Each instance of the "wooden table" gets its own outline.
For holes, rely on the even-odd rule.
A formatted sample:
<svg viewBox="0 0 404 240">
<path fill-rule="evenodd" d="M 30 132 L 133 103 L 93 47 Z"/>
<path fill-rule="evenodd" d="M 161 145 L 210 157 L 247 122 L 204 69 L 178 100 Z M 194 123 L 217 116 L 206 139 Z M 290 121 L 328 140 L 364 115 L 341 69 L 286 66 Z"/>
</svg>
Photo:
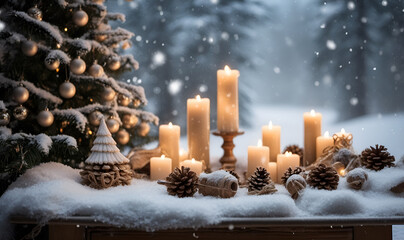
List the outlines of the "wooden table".
<svg viewBox="0 0 404 240">
<path fill-rule="evenodd" d="M 99 222 L 94 221 L 91 217 L 76 216 L 63 219 L 55 219 L 48 222 L 48 237 L 52 240 L 80 240 L 84 239 L 99 240 L 113 240 L 121 239 L 125 240 L 134 239 L 138 240 L 155 239 L 171 240 L 186 239 L 212 239 L 229 240 L 274 239 L 278 240 L 295 239 L 319 239 L 342 240 L 346 239 L 363 240 L 371 240 L 380 239 L 385 240 L 392 239 L 392 225 L 404 225 L 404 217 L 372 218 L 337 218 L 327 217 L 305 218 L 223 218 L 220 224 L 197 229 L 177 229 L 152 232 L 147 232 L 137 229 L 132 229 L 120 228 Z M 36 224 L 35 220 L 26 218 L 21 216 L 14 216 L 9 220 L 18 226 L 26 226 L 30 224 Z"/>
</svg>

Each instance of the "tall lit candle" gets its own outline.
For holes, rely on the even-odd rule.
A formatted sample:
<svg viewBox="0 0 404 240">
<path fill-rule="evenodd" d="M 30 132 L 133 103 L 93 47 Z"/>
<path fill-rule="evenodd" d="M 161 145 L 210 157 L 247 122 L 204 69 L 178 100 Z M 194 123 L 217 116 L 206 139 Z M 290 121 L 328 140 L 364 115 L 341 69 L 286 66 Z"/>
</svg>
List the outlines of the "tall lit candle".
<svg viewBox="0 0 404 240">
<path fill-rule="evenodd" d="M 239 127 L 239 116 L 238 93 L 238 78 L 240 74 L 238 70 L 231 70 L 226 64 L 224 70 L 218 70 L 217 73 L 217 128 L 219 132 L 237 132 Z"/>
<path fill-rule="evenodd" d="M 166 158 L 164 154 L 160 157 L 152 157 L 150 160 L 150 180 L 164 180 L 172 171 L 172 161 L 170 158 Z"/>
<path fill-rule="evenodd" d="M 159 130 L 159 141 L 162 153 L 163 153 L 167 156 L 172 159 L 172 169 L 174 169 L 179 166 L 179 157 L 180 135 L 180 126 L 176 125 L 174 125 L 170 122 L 169 124 L 164 125 L 160 125 Z"/>
<path fill-rule="evenodd" d="M 279 183 L 277 177 L 278 173 L 277 175 L 277 162 L 270 162 L 268 163 L 268 167 L 267 169 L 273 182 L 278 183 Z"/>
<path fill-rule="evenodd" d="M 207 98 L 201 98 L 198 94 L 195 98 L 187 100 L 187 127 L 188 145 L 189 157 L 197 159 L 205 162 L 207 168 L 210 168 L 209 146 L 210 138 L 210 100 Z"/>
<path fill-rule="evenodd" d="M 317 137 L 316 142 L 316 158 L 319 158 L 323 153 L 324 149 L 330 146 L 332 146 L 334 145 L 334 141 L 332 137 L 330 136 L 328 131 L 326 131 L 324 135 L 325 136 L 321 136 Z"/>
<path fill-rule="evenodd" d="M 318 113 L 317 113 L 313 110 L 312 109 L 310 113 L 307 113 L 309 112 L 304 113 L 304 155 L 303 159 L 304 161 L 303 165 L 306 166 L 310 165 L 312 163 L 316 160 L 316 140 L 318 136 L 321 136 L 322 114 Z"/>
<path fill-rule="evenodd" d="M 196 161 L 193 157 L 192 160 L 185 160 L 180 163 L 180 166 L 191 168 L 189 169 L 193 171 L 199 176 L 201 172 L 202 174 L 203 169 L 203 165 L 202 162 L 198 161 Z"/>
<path fill-rule="evenodd" d="M 296 167 L 298 167 L 300 162 L 300 156 L 296 154 L 292 154 L 291 152 L 285 152 L 285 154 L 278 154 L 277 161 L 277 169 L 278 167 L 277 176 L 277 182 L 280 183 L 281 183 L 281 178 L 285 172 L 289 167 L 293 169 Z"/>
<path fill-rule="evenodd" d="M 281 128 L 280 126 L 273 125 L 271 120 L 268 125 L 264 125 L 262 128 L 262 138 L 263 144 L 264 146 L 268 146 L 270 150 L 270 162 L 276 162 L 277 160 L 277 155 L 280 154 L 281 150 L 280 144 Z"/>
<path fill-rule="evenodd" d="M 269 155 L 270 149 L 266 146 L 262 146 L 262 142 L 263 141 L 259 140 L 257 146 L 248 146 L 248 163 L 247 178 L 249 178 L 255 171 L 257 167 L 262 167 L 266 168 L 268 167 L 269 159 Z"/>
</svg>

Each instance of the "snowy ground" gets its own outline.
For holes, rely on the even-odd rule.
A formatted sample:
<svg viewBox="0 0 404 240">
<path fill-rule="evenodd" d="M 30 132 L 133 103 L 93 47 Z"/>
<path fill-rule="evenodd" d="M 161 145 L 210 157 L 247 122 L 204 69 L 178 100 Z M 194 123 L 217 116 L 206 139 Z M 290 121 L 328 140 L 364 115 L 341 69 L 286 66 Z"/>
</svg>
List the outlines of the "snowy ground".
<svg viewBox="0 0 404 240">
<path fill-rule="evenodd" d="M 342 178 L 337 191 L 329 191 L 308 189 L 297 201 L 293 201 L 283 186 L 277 185 L 278 192 L 274 195 L 258 196 L 248 196 L 246 189 L 239 189 L 235 197 L 230 199 L 219 199 L 211 197 L 204 197 L 198 194 L 193 198 L 181 199 L 167 195 L 165 187 L 149 181 L 133 180 L 131 186 L 113 188 L 105 190 L 95 190 L 80 184 L 79 171 L 56 163 L 47 163 L 26 172 L 0 199 L 0 232 L 7 228 L 6 218 L 11 214 L 23 214 L 37 218 L 44 222 L 51 218 L 75 215 L 91 215 L 98 221 L 129 227 L 138 227 L 149 230 L 183 227 L 197 227 L 216 223 L 223 217 L 293 216 L 298 217 L 323 216 L 347 217 L 392 216 L 404 216 L 404 193 L 396 196 L 388 191 L 391 187 L 404 180 L 404 166 L 374 172 L 368 171 L 369 178 L 364 191 L 352 191 L 347 189 L 345 179 Z M 354 134 L 354 147 L 358 152 L 366 147 L 377 143 L 386 145 L 398 159 L 404 152 L 401 147 L 404 141 L 403 114 L 384 116 L 371 116 L 349 122 L 334 123 L 335 113 L 319 109 L 323 114 L 323 129 L 332 132 L 339 131 L 341 127 Z M 235 152 L 238 158 L 238 168 L 240 173 L 246 167 L 247 145 L 254 145 L 261 136 L 260 128 L 270 120 L 282 126 L 282 146 L 293 143 L 302 144 L 303 134 L 302 109 L 294 108 L 269 108 L 257 107 L 252 118 L 255 126 L 250 129 L 245 129 L 246 133 L 236 139 L 236 147 Z M 218 159 L 222 154 L 220 138 L 211 136 L 211 160 L 214 166 L 218 167 Z M 394 239 L 402 239 L 404 228 L 400 226 L 394 226 Z M 182 139 L 181 144 L 186 148 L 186 141 Z"/>
</svg>

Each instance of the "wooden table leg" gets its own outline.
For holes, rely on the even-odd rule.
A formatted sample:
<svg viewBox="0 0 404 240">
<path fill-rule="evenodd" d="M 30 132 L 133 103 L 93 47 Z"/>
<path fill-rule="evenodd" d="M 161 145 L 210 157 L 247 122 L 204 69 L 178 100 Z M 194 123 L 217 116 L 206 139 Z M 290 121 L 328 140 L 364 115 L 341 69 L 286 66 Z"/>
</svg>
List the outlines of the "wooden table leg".
<svg viewBox="0 0 404 240">
<path fill-rule="evenodd" d="M 387 240 L 392 239 L 392 227 L 393 226 L 390 225 L 386 226 L 360 226 L 354 227 L 354 240 Z"/>
</svg>

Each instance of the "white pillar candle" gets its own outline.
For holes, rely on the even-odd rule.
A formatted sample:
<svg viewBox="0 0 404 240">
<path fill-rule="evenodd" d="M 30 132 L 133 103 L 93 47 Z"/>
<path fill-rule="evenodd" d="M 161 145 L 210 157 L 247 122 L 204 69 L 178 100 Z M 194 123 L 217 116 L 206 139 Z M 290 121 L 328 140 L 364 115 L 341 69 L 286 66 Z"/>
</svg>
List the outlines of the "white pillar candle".
<svg viewBox="0 0 404 240">
<path fill-rule="evenodd" d="M 174 169 L 179 166 L 179 156 L 180 134 L 180 126 L 176 125 L 174 125 L 170 122 L 169 124 L 164 125 L 160 125 L 159 130 L 159 141 L 162 153 L 166 155 L 168 157 L 172 159 L 172 169 Z"/>
<path fill-rule="evenodd" d="M 181 162 L 185 160 L 189 159 L 188 151 L 184 150 L 185 149 L 180 149 L 179 154 L 179 162 Z"/>
<path fill-rule="evenodd" d="M 313 163 L 316 159 L 316 140 L 318 136 L 321 136 L 321 132 L 322 116 L 320 113 L 317 113 L 313 110 L 312 109 L 310 113 L 307 113 L 309 112 L 304 113 L 304 155 L 303 159 L 304 161 L 303 166 L 307 166 Z"/>
<path fill-rule="evenodd" d="M 277 162 L 270 162 L 268 163 L 268 167 L 267 169 L 270 174 L 270 176 L 273 182 L 275 183 L 279 183 L 277 177 Z"/>
<path fill-rule="evenodd" d="M 164 154 L 160 157 L 152 157 L 150 160 L 150 180 L 165 180 L 169 175 L 172 171 L 172 161 L 170 158 L 166 158 Z"/>
<path fill-rule="evenodd" d="M 276 162 L 277 160 L 277 155 L 280 154 L 281 150 L 280 141 L 281 132 L 281 128 L 280 126 L 272 125 L 272 121 L 270 121 L 269 124 L 262 127 L 262 138 L 263 144 L 264 146 L 268 146 L 270 150 L 270 162 Z"/>
<path fill-rule="evenodd" d="M 188 145 L 189 157 L 197 159 L 205 162 L 207 168 L 210 168 L 209 146 L 210 138 L 210 100 L 207 98 L 201 98 L 198 94 L 195 98 L 187 100 L 187 127 Z"/>
<path fill-rule="evenodd" d="M 277 179 L 278 183 L 281 183 L 281 178 L 285 172 L 289 167 L 293 169 L 296 167 L 298 167 L 300 162 L 300 156 L 296 154 L 292 154 L 291 152 L 285 152 L 285 154 L 278 154 L 277 161 L 277 169 L 278 167 L 277 175 Z"/>
<path fill-rule="evenodd" d="M 323 153 L 324 149 L 330 146 L 333 146 L 334 144 L 334 142 L 333 137 L 330 136 L 328 131 L 326 131 L 324 135 L 325 136 L 321 136 L 317 137 L 316 142 L 316 158 L 319 158 Z"/>
<path fill-rule="evenodd" d="M 232 70 L 227 66 L 225 66 L 224 70 L 218 70 L 217 73 L 217 128 L 219 132 L 237 132 L 239 127 L 239 117 L 238 94 L 238 78 L 240 74 L 238 70 Z"/>
<path fill-rule="evenodd" d="M 189 168 L 199 176 L 202 172 L 203 170 L 203 165 L 201 161 L 196 161 L 193 157 L 192 160 L 185 160 L 180 163 L 180 166 L 188 167 Z"/>
<path fill-rule="evenodd" d="M 257 167 L 262 167 L 266 168 L 268 167 L 269 159 L 269 155 L 270 149 L 266 146 L 262 146 L 262 142 L 263 141 L 259 140 L 257 146 L 248 146 L 248 168 L 246 177 L 249 178 L 255 171 Z"/>
</svg>

